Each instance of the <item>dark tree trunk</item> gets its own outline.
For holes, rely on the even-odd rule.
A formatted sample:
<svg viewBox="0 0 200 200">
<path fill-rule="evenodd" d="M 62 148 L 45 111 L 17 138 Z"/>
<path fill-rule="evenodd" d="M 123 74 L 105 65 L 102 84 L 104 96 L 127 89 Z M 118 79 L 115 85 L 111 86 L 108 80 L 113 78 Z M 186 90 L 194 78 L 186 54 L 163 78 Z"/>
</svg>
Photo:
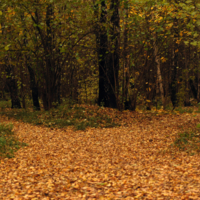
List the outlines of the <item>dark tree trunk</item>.
<svg viewBox="0 0 200 200">
<path fill-rule="evenodd" d="M 170 89 L 171 87 L 171 99 L 173 106 L 173 110 L 176 106 L 177 108 L 177 79 L 176 81 L 177 73 L 177 66 L 178 62 L 177 61 L 177 56 L 175 52 L 174 63 L 172 67 L 172 75 Z"/>
<path fill-rule="evenodd" d="M 35 75 L 34 71 L 29 65 L 28 63 L 27 66 L 29 71 L 30 77 L 30 87 L 32 91 L 32 94 L 33 106 L 35 110 L 40 110 L 39 97 L 38 87 L 35 80 Z"/>
<path fill-rule="evenodd" d="M 43 106 L 45 110 L 48 110 L 49 109 L 48 102 L 47 93 L 46 95 L 46 91 L 44 88 L 42 92 L 42 96 Z"/>
<path fill-rule="evenodd" d="M 173 51 L 172 66 L 171 83 L 170 87 L 171 89 L 171 101 L 173 105 L 173 110 L 176 106 L 177 107 L 177 77 L 178 60 L 178 55 L 179 45 L 175 42 L 178 40 L 179 34 L 177 26 L 178 28 L 178 21 L 176 17 L 174 20 L 174 47 Z"/>
<path fill-rule="evenodd" d="M 195 99 L 197 99 L 197 91 L 194 85 L 193 79 L 192 81 L 190 78 L 189 82 L 191 90 L 192 93 Z"/>
<path fill-rule="evenodd" d="M 46 19 L 47 30 L 46 41 L 46 90 L 48 102 L 48 111 L 51 107 L 52 109 L 52 105 L 54 98 L 53 94 L 55 93 L 55 88 L 51 86 L 54 86 L 54 82 L 53 75 L 54 77 L 53 71 L 54 73 L 54 66 L 55 68 L 52 57 L 49 55 L 52 55 L 53 46 L 52 45 L 52 29 L 51 25 L 53 14 L 53 9 L 52 4 L 50 4 L 47 6 Z"/>
<path fill-rule="evenodd" d="M 129 100 L 128 98 L 124 103 L 124 109 L 127 110 L 135 111 L 137 105 L 137 101 L 138 89 L 134 87 L 131 88 L 131 93 L 133 93 L 129 96 Z"/>
<path fill-rule="evenodd" d="M 57 89 L 56 90 L 57 94 L 56 95 L 59 106 L 60 105 L 62 101 L 60 95 L 61 81 L 61 69 L 59 66 L 58 71 L 57 84 Z"/>
<path fill-rule="evenodd" d="M 190 97 L 189 81 L 190 77 L 189 79 L 189 69 L 190 53 L 190 45 L 189 48 L 189 53 L 188 51 L 189 57 L 187 55 L 186 48 L 185 51 L 185 71 L 186 69 L 185 74 L 186 72 L 185 77 L 185 95 L 184 106 L 191 106 Z"/>
<path fill-rule="evenodd" d="M 52 3 L 47 4 L 46 13 L 46 21 L 45 19 L 46 27 L 46 31 L 41 30 L 39 25 L 41 21 L 39 13 L 36 9 L 35 16 L 34 18 L 32 15 L 32 20 L 33 20 L 35 24 L 37 24 L 36 28 L 40 36 L 45 56 L 44 63 L 42 63 L 44 81 L 42 87 L 41 86 L 42 93 L 42 97 L 44 109 L 47 110 L 51 109 L 54 105 L 54 103 L 57 103 L 59 97 L 58 92 L 58 87 L 59 83 L 58 73 L 60 73 L 58 69 L 59 67 L 59 63 L 56 63 L 54 48 L 55 50 L 55 40 L 53 24 L 54 12 L 54 7 Z"/>
<path fill-rule="evenodd" d="M 26 108 L 26 103 L 25 98 L 26 94 L 25 96 L 24 83 L 24 78 L 23 69 L 23 65 L 24 64 L 20 63 L 20 69 L 21 67 L 20 71 L 21 83 L 21 95 L 22 105 L 25 110 Z"/>
<path fill-rule="evenodd" d="M 128 56 L 128 0 L 127 0 L 125 1 L 124 2 L 125 15 L 124 18 L 124 32 L 123 36 L 124 40 L 123 42 L 124 44 L 123 49 L 123 61 L 124 59 L 123 68 L 123 77 L 122 98 L 122 104 L 124 109 L 128 109 L 129 105 L 128 96 L 129 81 L 130 77 L 129 66 L 129 60 L 127 56 Z"/>
<path fill-rule="evenodd" d="M 97 40 L 99 40 L 97 45 L 98 51 L 99 72 L 99 95 L 98 104 L 101 105 L 103 104 L 105 107 L 108 103 L 107 94 L 107 85 L 109 84 L 106 84 L 108 79 L 107 75 L 106 62 L 108 54 L 108 45 L 107 30 L 105 29 L 106 17 L 107 14 L 106 9 L 105 1 L 101 1 L 101 10 L 100 23 L 99 32 Z"/>
<path fill-rule="evenodd" d="M 105 25 L 107 21 L 106 18 L 107 17 L 106 6 L 105 1 L 101 1 L 101 10 L 100 23 L 99 34 L 97 37 L 97 43 L 99 62 L 99 95 L 98 104 L 107 107 L 117 108 L 117 103 L 118 105 L 117 98 L 118 81 L 119 59 L 118 50 L 119 46 L 118 42 L 119 32 L 118 34 L 119 28 L 119 17 L 118 10 L 119 4 L 118 0 L 112 0 L 110 10 L 111 8 L 112 13 L 111 20 L 111 26 L 112 26 L 110 34 L 111 34 L 111 42 L 113 47 L 112 52 L 112 53 L 109 51 L 108 44 L 107 29 L 106 31 Z"/>
<path fill-rule="evenodd" d="M 16 80 L 13 74 L 14 74 L 13 71 L 13 66 L 6 66 L 7 80 L 7 84 L 10 92 L 12 105 L 11 108 L 21 108 L 20 100 L 18 96 L 18 90 Z"/>
<path fill-rule="evenodd" d="M 198 103 L 200 102 L 200 69 L 199 65 L 200 67 L 199 62 L 199 55 L 198 57 L 198 63 L 197 61 L 198 64 L 197 71 L 198 69 L 197 74 L 197 82 L 196 80 L 197 83 L 196 96 Z M 195 85 L 194 88 L 195 90 Z"/>
<path fill-rule="evenodd" d="M 108 76 L 110 81 L 108 95 L 109 98 L 108 107 L 117 108 L 119 104 L 118 99 L 118 81 L 119 61 L 119 14 L 118 10 L 119 6 L 119 0 L 112 0 L 110 8 L 112 12 L 111 21 L 111 44 L 112 44 L 109 62 L 107 68 L 108 66 Z"/>
</svg>

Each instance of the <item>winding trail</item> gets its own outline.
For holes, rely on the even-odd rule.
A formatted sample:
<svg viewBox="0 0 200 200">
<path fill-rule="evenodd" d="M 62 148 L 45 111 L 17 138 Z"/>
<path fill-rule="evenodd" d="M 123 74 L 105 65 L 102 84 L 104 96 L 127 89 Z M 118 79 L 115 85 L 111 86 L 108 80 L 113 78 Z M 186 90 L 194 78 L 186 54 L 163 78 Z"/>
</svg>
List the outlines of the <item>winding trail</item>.
<svg viewBox="0 0 200 200">
<path fill-rule="evenodd" d="M 0 118 L 0 122 L 12 122 L 14 125 L 14 130 L 19 139 L 29 144 L 29 146 L 22 148 L 16 152 L 15 158 L 2 160 L 0 164 L 0 199 L 73 199 L 175 199 L 200 199 L 200 155 L 196 154 L 192 156 L 174 149 L 169 149 L 170 145 L 174 140 L 181 128 L 196 126 L 200 121 L 200 115 L 193 116 L 192 114 L 172 115 L 166 115 L 149 118 L 140 118 L 134 117 L 134 114 L 127 113 L 124 117 L 126 122 L 124 126 L 115 128 L 101 129 L 97 129 L 91 128 L 86 131 L 75 131 L 71 128 L 61 129 L 52 129 L 23 123 L 12 120 L 6 120 Z"/>
</svg>

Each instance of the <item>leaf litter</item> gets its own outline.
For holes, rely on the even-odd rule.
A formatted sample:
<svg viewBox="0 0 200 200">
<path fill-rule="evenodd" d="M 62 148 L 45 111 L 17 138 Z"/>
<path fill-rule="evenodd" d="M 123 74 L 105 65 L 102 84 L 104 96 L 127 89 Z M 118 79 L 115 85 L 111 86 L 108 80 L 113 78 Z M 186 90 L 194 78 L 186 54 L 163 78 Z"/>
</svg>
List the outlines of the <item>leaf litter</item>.
<svg viewBox="0 0 200 200">
<path fill-rule="evenodd" d="M 85 131 L 76 131 L 71 127 L 59 129 L 33 125 L 3 118 L 0 121 L 8 122 L 12 122 L 14 126 L 14 131 L 20 140 L 29 145 L 15 152 L 15 158 L 7 159 L 2 159 L 0 165 L 0 199 L 110 199 L 200 199 L 200 157 L 198 153 L 191 156 L 187 153 L 176 148 L 170 147 L 179 132 L 196 125 L 200 121 L 199 114 L 179 114 L 175 115 L 167 114 L 152 115 L 151 113 L 125 112 L 121 112 L 110 109 L 103 109 L 111 116 L 119 116 L 115 119 L 121 123 L 121 127 L 109 128 L 89 128 Z"/>
</svg>

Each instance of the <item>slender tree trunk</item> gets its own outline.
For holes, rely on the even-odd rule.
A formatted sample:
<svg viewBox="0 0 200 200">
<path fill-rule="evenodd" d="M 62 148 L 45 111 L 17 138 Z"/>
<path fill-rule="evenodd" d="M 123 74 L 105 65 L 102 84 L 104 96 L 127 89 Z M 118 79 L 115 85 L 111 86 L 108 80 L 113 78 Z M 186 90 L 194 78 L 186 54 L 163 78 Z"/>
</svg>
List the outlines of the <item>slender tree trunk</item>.
<svg viewBox="0 0 200 200">
<path fill-rule="evenodd" d="M 101 3 L 101 11 L 99 28 L 98 41 L 99 39 L 97 46 L 98 46 L 98 50 L 99 74 L 99 95 L 98 104 L 101 105 L 107 106 L 107 87 L 106 89 L 107 75 L 106 62 L 108 54 L 108 44 L 107 31 L 105 27 L 106 23 L 107 12 L 106 9 L 106 5 L 104 0 L 102 0 Z"/>
<path fill-rule="evenodd" d="M 198 81 L 197 86 L 198 84 L 197 91 L 197 100 L 199 104 L 200 100 L 200 67 L 199 62 L 198 63 L 198 68 L 197 66 L 198 73 L 197 71 L 198 75 L 197 73 L 198 79 L 197 77 Z M 199 56 L 198 57 L 198 61 L 199 61 Z"/>
<path fill-rule="evenodd" d="M 170 87 L 171 89 L 171 99 L 173 106 L 173 110 L 176 107 L 178 102 L 177 101 L 177 63 L 178 65 L 177 61 L 178 57 L 177 59 L 177 53 L 174 53 L 172 66 L 172 70 L 171 83 Z"/>
<path fill-rule="evenodd" d="M 126 109 L 129 109 L 129 105 L 128 107 L 126 106 L 124 105 L 130 104 L 129 100 L 128 99 L 128 95 L 129 79 L 130 79 L 129 75 L 128 56 L 128 29 L 127 25 L 128 15 L 128 2 L 127 0 L 125 1 L 124 2 L 125 15 L 124 22 L 124 48 L 123 57 L 124 61 L 123 66 L 123 85 L 122 98 L 123 110 L 126 107 Z"/>
<path fill-rule="evenodd" d="M 46 23 L 47 27 L 46 44 L 46 53 L 45 51 L 46 57 L 46 90 L 48 101 L 48 111 L 51 107 L 52 109 L 52 105 L 54 98 L 53 96 L 54 92 L 54 86 L 53 82 L 54 82 L 53 76 L 54 68 L 56 66 L 53 66 L 54 64 L 52 60 L 52 52 L 53 48 L 52 41 L 52 25 L 51 23 L 53 15 L 53 9 L 52 4 L 50 4 L 47 6 L 46 15 Z"/>
<path fill-rule="evenodd" d="M 26 107 L 25 97 L 24 84 L 24 74 L 23 73 L 24 69 L 23 71 L 24 65 L 24 63 L 20 63 L 20 67 L 21 67 L 20 71 L 21 85 L 21 95 L 22 103 L 24 110 Z"/>
<path fill-rule="evenodd" d="M 173 50 L 172 67 L 171 86 L 170 84 L 171 92 L 171 99 L 173 106 L 173 110 L 176 106 L 177 107 L 178 102 L 177 101 L 177 73 L 178 61 L 178 57 L 179 45 L 175 42 L 177 41 L 179 37 L 178 26 L 178 21 L 176 17 L 174 20 L 174 42 L 173 40 L 174 44 Z"/>
<path fill-rule="evenodd" d="M 185 97 L 184 106 L 191 106 L 190 100 L 189 81 L 190 77 L 189 79 L 189 68 L 188 64 L 189 66 L 190 54 L 190 45 L 189 48 L 189 58 L 187 57 L 187 53 L 185 48 L 185 74 L 186 72 L 185 77 Z"/>
<path fill-rule="evenodd" d="M 18 94 L 18 89 L 16 80 L 14 70 L 14 66 L 11 64 L 10 59 L 11 59 L 9 55 L 10 54 L 7 54 L 4 59 L 6 64 L 5 65 L 6 78 L 6 82 L 10 92 L 12 105 L 11 108 L 21 108 L 21 105 L 20 100 Z M 5 37 L 1 37 L 6 39 L 7 35 L 7 31 L 9 30 L 9 26 L 7 29 L 3 28 L 1 30 L 2 36 L 4 36 Z M 5 17 L 3 17 L 1 27 L 3 27 L 4 21 L 4 20 L 6 21 Z M 7 12 L 7 8 L 5 6 L 5 8 Z M 2 16 L 4 16 L 3 14 Z"/>
<path fill-rule="evenodd" d="M 36 82 L 35 73 L 33 69 L 30 65 L 30 56 L 24 55 L 24 64 L 27 68 L 29 72 L 30 80 L 30 89 L 32 90 L 32 94 L 33 108 L 35 110 L 40 110 L 39 97 L 38 86 Z M 25 28 L 24 33 L 24 46 L 26 46 L 28 42 L 27 39 L 27 31 Z M 24 15 L 21 16 L 22 22 L 23 22 L 25 27 L 26 27 L 26 24 L 24 19 Z"/>
<path fill-rule="evenodd" d="M 110 54 L 107 69 L 108 67 L 108 77 L 109 81 L 108 86 L 108 103 L 107 107 L 117 108 L 118 107 L 119 109 L 118 95 L 118 91 L 119 85 L 118 81 L 119 63 L 119 28 L 119 10 L 118 12 L 119 6 L 119 0 L 112 0 L 111 3 L 110 9 L 112 13 L 111 20 L 111 32 L 110 30 L 111 38 L 111 43 L 112 45 Z"/>
<path fill-rule="evenodd" d="M 62 101 L 61 98 L 60 94 L 61 82 L 61 68 L 59 65 L 57 73 L 57 80 L 56 78 L 57 82 L 56 84 L 57 90 L 56 88 L 57 93 L 56 97 L 59 105 L 60 105 Z"/>
<path fill-rule="evenodd" d="M 200 101 L 200 73 L 198 71 L 198 87 L 197 98 L 198 104 Z"/>
<path fill-rule="evenodd" d="M 10 92 L 12 105 L 11 108 L 21 108 L 20 100 L 18 94 L 18 90 L 16 80 L 14 74 L 14 66 L 10 65 L 8 65 L 6 66 L 7 80 L 7 84 Z M 8 63 L 9 63 L 9 61 L 5 62 Z"/>
<path fill-rule="evenodd" d="M 34 23 L 37 24 L 36 29 L 38 32 L 40 36 L 41 41 L 44 52 L 45 57 L 44 62 L 42 65 L 43 69 L 43 74 L 45 81 L 44 80 L 44 84 L 42 87 L 42 96 L 44 109 L 47 110 L 51 109 L 54 105 L 53 103 L 57 103 L 58 99 L 58 87 L 56 87 L 60 84 L 58 83 L 59 79 L 58 75 L 59 71 L 59 65 L 60 64 L 56 63 L 54 49 L 55 51 L 55 40 L 53 24 L 52 22 L 54 17 L 54 7 L 53 3 L 49 3 L 47 4 L 46 13 L 46 18 L 45 22 L 46 24 L 46 29 L 45 31 L 41 29 L 39 25 L 41 20 L 40 19 L 40 14 L 37 9 L 35 12 L 35 17 L 31 16 Z"/>
<path fill-rule="evenodd" d="M 111 29 L 110 33 L 111 37 L 110 36 L 112 48 L 111 47 L 112 51 L 111 53 L 108 47 L 108 40 L 107 31 L 105 27 L 105 26 L 107 22 L 107 14 L 106 10 L 107 8 L 104 0 L 102 0 L 101 3 L 101 8 L 100 25 L 98 38 L 99 40 L 98 49 L 99 59 L 98 57 L 99 63 L 99 96 L 98 103 L 99 105 L 103 104 L 106 107 L 110 107 L 114 108 L 118 107 L 118 82 L 119 60 L 119 25 L 119 15 L 118 11 L 119 5 L 119 1 L 117 0 L 112 0 L 111 2 L 110 9 L 112 13 L 111 20 Z"/>
<path fill-rule="evenodd" d="M 30 87 L 32 91 L 32 94 L 33 106 L 35 110 L 40 110 L 39 97 L 38 87 L 35 80 L 35 75 L 34 71 L 30 66 L 28 63 L 27 66 L 30 76 Z"/>
<path fill-rule="evenodd" d="M 165 109 L 165 100 L 164 93 L 163 84 L 162 80 L 161 69 L 160 70 L 161 66 L 160 57 L 158 53 L 157 38 L 156 34 L 154 34 L 154 44 L 153 42 L 154 48 L 154 53 L 155 59 L 157 66 L 157 78 L 159 86 L 160 92 L 161 97 L 163 106 Z"/>
</svg>

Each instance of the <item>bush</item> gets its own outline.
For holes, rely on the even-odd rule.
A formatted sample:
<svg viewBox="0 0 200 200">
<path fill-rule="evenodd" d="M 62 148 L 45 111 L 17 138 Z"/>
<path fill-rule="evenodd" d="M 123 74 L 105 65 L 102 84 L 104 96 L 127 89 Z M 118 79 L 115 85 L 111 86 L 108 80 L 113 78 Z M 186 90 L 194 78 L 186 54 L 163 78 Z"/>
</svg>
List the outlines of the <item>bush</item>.
<svg viewBox="0 0 200 200">
<path fill-rule="evenodd" d="M 24 143 L 19 142 L 15 136 L 13 130 L 12 132 L 13 126 L 14 125 L 10 124 L 4 125 L 6 124 L 0 124 L 0 157 L 6 158 L 4 157 L 10 158 L 14 157 L 14 152 L 18 150 L 21 146 L 26 146 L 26 144 Z"/>
<path fill-rule="evenodd" d="M 198 128 L 199 130 L 200 125 L 198 123 L 197 128 L 198 129 L 195 129 L 189 132 L 190 131 L 186 131 L 182 133 L 179 133 L 178 136 L 172 145 L 173 146 L 175 146 L 179 148 L 179 150 L 188 152 L 189 153 L 198 152 L 199 154 L 200 150 L 200 136 Z"/>
<path fill-rule="evenodd" d="M 69 126 L 73 126 L 77 130 L 84 130 L 88 127 L 114 127 L 119 125 L 113 122 L 115 121 L 107 115 L 108 114 L 102 112 L 102 108 L 98 107 L 93 109 L 89 108 L 85 108 L 79 105 L 71 105 L 63 104 L 55 108 L 50 109 L 52 110 L 46 111 L 43 110 L 39 111 L 33 111 L 30 109 L 14 109 L 0 110 L 0 114 L 8 117 L 9 118 L 13 118 L 17 120 L 22 120 L 23 122 L 30 123 L 37 125 L 43 125 L 49 127 L 54 127 L 61 128 Z"/>
</svg>

